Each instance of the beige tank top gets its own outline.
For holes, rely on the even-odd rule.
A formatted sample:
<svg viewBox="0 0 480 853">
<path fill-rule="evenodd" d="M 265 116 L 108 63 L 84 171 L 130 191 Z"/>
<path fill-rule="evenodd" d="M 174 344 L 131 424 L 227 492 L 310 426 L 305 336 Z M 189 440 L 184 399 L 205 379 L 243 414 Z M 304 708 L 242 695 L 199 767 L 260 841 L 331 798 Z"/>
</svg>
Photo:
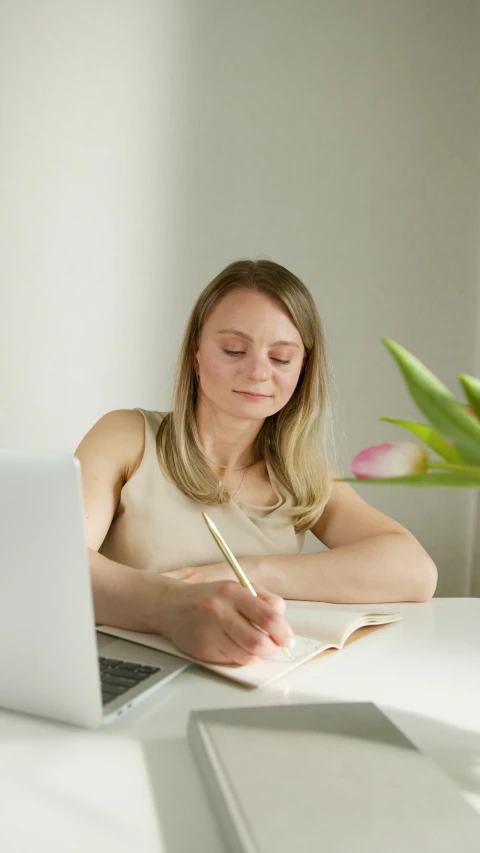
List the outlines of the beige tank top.
<svg viewBox="0 0 480 853">
<path fill-rule="evenodd" d="M 206 511 L 218 528 L 236 557 L 300 553 L 305 534 L 297 535 L 284 510 L 293 504 L 291 495 L 283 493 L 271 470 L 267 467 L 273 489 L 278 496 L 278 503 L 267 507 L 257 506 L 234 500 L 227 505 L 208 506 L 186 497 L 162 470 L 156 454 L 156 436 L 162 417 L 161 413 L 139 409 L 145 418 L 145 450 L 140 466 L 122 489 L 118 507 L 100 551 L 106 557 L 129 566 L 153 572 L 162 572 L 188 566 L 196 566 L 223 562 L 224 558 L 201 516 L 201 511 Z"/>
</svg>

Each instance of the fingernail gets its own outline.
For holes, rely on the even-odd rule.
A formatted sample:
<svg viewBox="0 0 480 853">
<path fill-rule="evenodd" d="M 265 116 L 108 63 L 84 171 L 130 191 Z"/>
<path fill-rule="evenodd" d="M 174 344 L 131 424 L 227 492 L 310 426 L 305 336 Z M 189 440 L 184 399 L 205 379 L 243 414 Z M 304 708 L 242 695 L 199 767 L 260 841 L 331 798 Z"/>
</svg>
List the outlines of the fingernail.
<svg viewBox="0 0 480 853">
<path fill-rule="evenodd" d="M 296 640 L 295 636 L 292 636 L 288 643 L 288 649 L 290 650 L 294 649 L 296 644 Z"/>
</svg>

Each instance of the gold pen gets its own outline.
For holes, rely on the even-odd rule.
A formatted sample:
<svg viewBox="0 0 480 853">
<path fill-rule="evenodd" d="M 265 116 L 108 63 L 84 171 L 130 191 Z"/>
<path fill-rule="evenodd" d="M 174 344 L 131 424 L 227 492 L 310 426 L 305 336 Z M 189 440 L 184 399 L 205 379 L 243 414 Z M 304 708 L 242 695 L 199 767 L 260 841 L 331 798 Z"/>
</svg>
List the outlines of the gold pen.
<svg viewBox="0 0 480 853">
<path fill-rule="evenodd" d="M 230 549 L 213 522 L 205 512 L 201 512 L 208 528 L 235 574 L 241 585 L 249 590 L 252 595 L 257 596 L 257 593 Z M 292 659 L 290 652 L 287 647 L 281 647 L 286 656 Z M 254 626 L 265 633 L 268 633 L 258 626 Z"/>
</svg>

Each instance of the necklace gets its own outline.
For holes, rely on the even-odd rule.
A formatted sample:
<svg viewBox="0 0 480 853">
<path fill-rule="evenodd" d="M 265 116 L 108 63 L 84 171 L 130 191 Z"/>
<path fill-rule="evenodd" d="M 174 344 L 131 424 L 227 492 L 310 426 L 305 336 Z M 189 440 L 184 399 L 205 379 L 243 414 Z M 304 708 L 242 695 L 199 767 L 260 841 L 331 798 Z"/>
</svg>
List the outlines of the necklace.
<svg viewBox="0 0 480 853">
<path fill-rule="evenodd" d="M 231 469 L 230 468 L 230 472 L 243 471 L 242 477 L 238 486 L 234 492 L 230 494 L 230 499 L 233 499 L 239 492 L 243 484 L 248 470 L 256 464 L 254 461 L 245 466 Z M 216 468 L 225 470 L 227 466 L 223 466 L 216 463 L 204 454 L 206 460 L 216 467 Z"/>
<path fill-rule="evenodd" d="M 239 485 L 236 490 L 232 493 L 230 494 L 230 498 L 232 499 L 237 495 L 241 488 L 243 484 L 248 468 L 252 467 L 253 463 L 251 465 L 247 466 L 244 470 L 244 472 Z"/>
</svg>

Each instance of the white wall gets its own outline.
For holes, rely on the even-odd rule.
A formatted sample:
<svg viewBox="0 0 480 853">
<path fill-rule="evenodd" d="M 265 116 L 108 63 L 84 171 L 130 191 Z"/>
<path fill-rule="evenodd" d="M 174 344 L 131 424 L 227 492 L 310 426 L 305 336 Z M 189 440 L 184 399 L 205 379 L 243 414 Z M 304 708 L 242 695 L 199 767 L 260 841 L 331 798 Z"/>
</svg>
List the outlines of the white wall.
<svg viewBox="0 0 480 853">
<path fill-rule="evenodd" d="M 265 255 L 293 269 L 312 289 L 325 322 L 338 384 L 344 461 L 366 445 L 405 435 L 376 419 L 382 415 L 416 417 L 393 362 L 379 342 L 382 335 L 393 337 L 423 359 L 454 390 L 458 371 L 476 372 L 479 122 L 478 85 L 480 32 L 478 6 L 468 0 L 361 0 L 241 0 L 157 0 L 84 0 L 83 4 L 4 0 L 0 11 L 1 137 L 0 245 L 2 294 L 0 325 L 0 446 L 74 448 L 88 427 L 105 411 L 120 407 L 166 408 L 175 353 L 189 309 L 205 283 L 234 257 Z M 414 530 L 440 567 L 439 594 L 467 594 L 470 582 L 474 513 L 471 493 L 361 488 L 361 494 Z"/>
<path fill-rule="evenodd" d="M 106 409 L 143 404 L 154 407 L 168 384 L 168 367 L 177 340 L 168 319 L 177 284 L 174 244 L 177 239 L 177 162 L 178 112 L 187 101 L 176 66 L 186 63 L 182 4 L 112 0 L 88 0 L 82 3 L 27 0 L 3 0 L 0 9 L 0 90 L 1 138 L 0 247 L 2 292 L 0 394 L 2 409 L 0 441 L 3 445 L 72 448 L 88 428 Z"/>
</svg>

